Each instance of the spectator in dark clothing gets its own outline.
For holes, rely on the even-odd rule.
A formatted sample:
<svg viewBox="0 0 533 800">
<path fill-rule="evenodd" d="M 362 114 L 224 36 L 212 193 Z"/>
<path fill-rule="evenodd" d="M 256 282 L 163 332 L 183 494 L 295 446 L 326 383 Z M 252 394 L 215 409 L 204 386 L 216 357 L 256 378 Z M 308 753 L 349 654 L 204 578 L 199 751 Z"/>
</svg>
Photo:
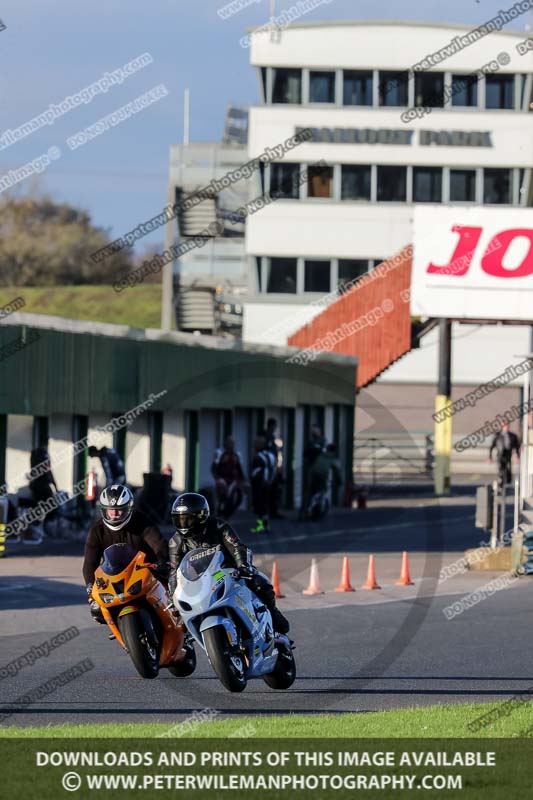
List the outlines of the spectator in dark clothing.
<svg viewBox="0 0 533 800">
<path fill-rule="evenodd" d="M 252 507 L 257 519 L 255 528 L 250 529 L 252 533 L 269 532 L 269 513 L 271 485 L 276 472 L 276 463 L 274 455 L 266 447 L 266 441 L 264 436 L 257 436 L 254 445 L 254 454 L 251 466 Z"/>
<path fill-rule="evenodd" d="M 92 445 L 89 449 L 89 456 L 92 458 L 99 458 L 106 478 L 106 487 L 115 484 L 124 485 L 126 481 L 125 470 L 125 465 L 115 448 L 105 447 L 98 449 Z"/>
<path fill-rule="evenodd" d="M 57 485 L 51 469 L 50 457 L 46 448 L 39 447 L 32 450 L 30 456 L 30 464 L 31 470 L 35 470 L 35 477 L 31 477 L 29 485 L 36 503 L 47 500 L 54 496 L 57 491 Z"/>
<path fill-rule="evenodd" d="M 32 450 L 30 456 L 30 465 L 32 470 L 35 470 L 34 477 L 30 477 L 29 485 L 31 496 L 31 503 L 37 505 L 42 502 L 46 502 L 55 496 L 58 492 L 57 485 L 51 469 L 50 456 L 46 448 L 39 447 Z M 42 521 L 45 525 L 57 518 L 58 513 L 58 509 L 56 508 L 47 512 Z M 31 527 L 25 533 L 26 541 L 30 541 L 34 539 L 34 532 Z M 20 500 L 19 505 L 24 506 L 24 500 Z M 36 542 L 40 539 L 40 534 L 37 534 Z"/>
<path fill-rule="evenodd" d="M 229 434 L 224 440 L 224 447 L 216 450 L 211 467 L 211 472 L 215 481 L 217 500 L 217 513 L 227 519 L 237 510 L 242 501 L 244 488 L 246 481 L 240 454 L 235 449 L 235 439 Z"/>
<path fill-rule="evenodd" d="M 329 482 L 331 476 L 333 480 L 333 484 L 337 487 L 342 484 L 342 480 L 340 466 L 337 454 L 337 447 L 333 444 L 328 444 L 326 449 L 320 452 L 315 458 L 310 468 L 311 494 L 319 492 L 327 491 Z"/>
<path fill-rule="evenodd" d="M 304 517 L 312 495 L 312 468 L 315 461 L 325 450 L 326 446 L 326 440 L 319 425 L 315 423 L 311 427 L 311 431 L 310 438 L 304 450 L 303 457 L 303 484 L 302 499 L 300 509 L 300 518 Z"/>
<path fill-rule="evenodd" d="M 502 426 L 502 430 L 494 436 L 489 453 L 489 459 L 493 461 L 493 453 L 496 449 L 498 464 L 498 470 L 500 486 L 511 483 L 512 478 L 512 469 L 511 465 L 513 452 L 515 452 L 517 460 L 520 454 L 520 441 L 517 435 L 511 431 L 508 422 Z"/>
<path fill-rule="evenodd" d="M 278 511 L 281 486 L 283 482 L 282 463 L 282 445 L 276 435 L 277 425 L 277 421 L 274 417 L 267 420 L 267 426 L 264 433 L 265 441 L 265 449 L 274 455 L 276 466 L 275 474 L 270 487 L 270 495 L 269 504 L 270 518 L 275 519 L 282 519 L 283 517 Z"/>
</svg>

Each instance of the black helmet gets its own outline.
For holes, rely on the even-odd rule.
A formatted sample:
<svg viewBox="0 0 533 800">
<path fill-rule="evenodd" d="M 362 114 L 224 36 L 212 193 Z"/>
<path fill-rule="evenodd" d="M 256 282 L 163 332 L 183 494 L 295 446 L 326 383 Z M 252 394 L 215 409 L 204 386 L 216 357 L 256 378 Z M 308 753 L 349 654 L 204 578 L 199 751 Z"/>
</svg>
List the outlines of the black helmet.
<svg viewBox="0 0 533 800">
<path fill-rule="evenodd" d="M 125 486 L 117 484 L 113 484 L 103 490 L 99 498 L 99 505 L 101 509 L 104 523 L 107 527 L 113 530 L 118 530 L 124 527 L 129 521 L 133 513 L 134 501 L 131 491 Z"/>
<path fill-rule="evenodd" d="M 210 514 L 209 504 L 204 496 L 198 493 L 187 492 L 181 495 L 176 499 L 172 507 L 171 514 L 172 522 L 178 532 L 184 536 L 189 536 L 200 532 L 205 525 Z"/>
</svg>

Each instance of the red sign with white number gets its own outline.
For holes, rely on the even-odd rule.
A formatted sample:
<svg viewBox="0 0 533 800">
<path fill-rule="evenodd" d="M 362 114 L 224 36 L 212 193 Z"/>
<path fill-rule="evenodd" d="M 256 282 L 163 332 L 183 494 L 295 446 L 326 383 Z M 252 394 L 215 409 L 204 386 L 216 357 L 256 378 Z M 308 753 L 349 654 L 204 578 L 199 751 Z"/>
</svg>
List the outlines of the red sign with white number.
<svg viewBox="0 0 533 800">
<path fill-rule="evenodd" d="M 416 206 L 414 216 L 414 252 L 411 294 L 411 310 L 413 315 L 450 318 L 533 321 L 533 208 L 455 207 Z"/>
</svg>

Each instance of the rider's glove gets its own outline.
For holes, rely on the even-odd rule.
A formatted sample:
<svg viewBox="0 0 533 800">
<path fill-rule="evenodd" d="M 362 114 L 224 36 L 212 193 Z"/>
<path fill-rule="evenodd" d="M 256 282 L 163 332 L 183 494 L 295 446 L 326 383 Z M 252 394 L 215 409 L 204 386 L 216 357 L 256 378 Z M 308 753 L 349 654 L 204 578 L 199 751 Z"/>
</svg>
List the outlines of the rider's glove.
<svg viewBox="0 0 533 800">
<path fill-rule="evenodd" d="M 167 583 L 169 578 L 170 566 L 167 562 L 158 562 L 156 566 L 152 569 L 152 573 L 156 579 L 164 583 Z"/>
<path fill-rule="evenodd" d="M 86 583 L 86 591 L 88 599 L 88 603 L 93 601 L 92 595 L 93 585 L 92 583 L 88 583 L 87 585 Z"/>
<path fill-rule="evenodd" d="M 238 569 L 240 577 L 246 579 L 250 579 L 254 576 L 255 572 L 253 566 L 246 564 L 242 564 Z"/>
</svg>

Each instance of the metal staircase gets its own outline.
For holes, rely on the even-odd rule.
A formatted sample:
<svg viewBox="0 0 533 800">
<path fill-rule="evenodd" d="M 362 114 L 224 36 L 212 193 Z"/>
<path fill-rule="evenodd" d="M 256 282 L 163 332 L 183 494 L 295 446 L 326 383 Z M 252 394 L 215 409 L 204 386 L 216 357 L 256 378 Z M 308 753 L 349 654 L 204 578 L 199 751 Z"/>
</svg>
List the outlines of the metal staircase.
<svg viewBox="0 0 533 800">
<path fill-rule="evenodd" d="M 215 302 L 213 289 L 206 287 L 201 288 L 191 288 L 180 291 L 178 297 L 177 312 L 178 328 L 183 331 L 190 332 L 197 332 L 207 334 L 213 334 L 215 329 Z"/>
</svg>

